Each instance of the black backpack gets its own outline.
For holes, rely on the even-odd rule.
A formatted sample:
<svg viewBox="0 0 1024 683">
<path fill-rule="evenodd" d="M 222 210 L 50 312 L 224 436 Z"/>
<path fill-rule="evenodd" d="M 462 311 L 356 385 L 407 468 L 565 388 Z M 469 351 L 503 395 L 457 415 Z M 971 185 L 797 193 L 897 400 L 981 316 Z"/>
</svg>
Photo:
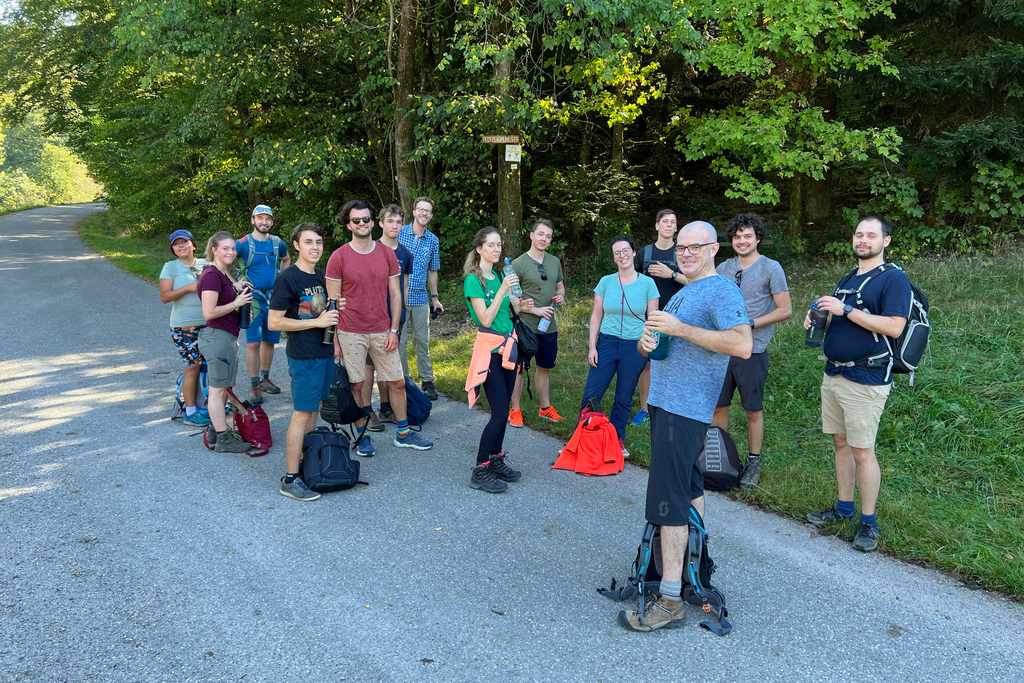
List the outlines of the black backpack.
<svg viewBox="0 0 1024 683">
<path fill-rule="evenodd" d="M 724 491 L 735 489 L 739 484 L 742 473 L 742 464 L 735 444 L 728 433 L 715 425 L 708 429 L 704 446 L 698 458 L 698 466 L 704 477 L 704 489 L 714 491 Z"/>
<path fill-rule="evenodd" d="M 702 517 L 691 505 L 689 513 L 689 553 L 683 573 L 683 598 L 687 603 L 700 607 L 705 614 L 714 615 L 717 621 L 700 621 L 700 626 L 720 636 L 727 635 L 731 630 L 725 596 L 710 583 L 711 576 L 717 568 L 707 552 L 708 536 Z M 633 573 L 622 586 L 617 588 L 617 581 L 613 578 L 610 588 L 597 588 L 598 592 L 616 601 L 623 601 L 637 597 L 639 609 L 642 613 L 649 594 L 659 592 L 662 566 L 659 526 L 646 523 L 633 567 Z"/>
<path fill-rule="evenodd" d="M 930 325 L 928 317 L 929 305 L 927 298 L 921 290 L 911 282 L 910 312 L 903 332 L 896 338 L 883 336 L 888 349 L 887 358 L 870 357 L 853 362 L 859 367 L 865 364 L 869 366 L 891 362 L 890 373 L 910 374 L 909 385 L 914 387 L 914 374 L 921 362 L 927 347 Z M 834 296 L 856 295 L 856 308 L 865 310 L 861 293 L 864 287 L 875 276 L 869 273 L 855 290 L 845 289 L 845 284 L 858 273 L 856 268 L 839 281 Z M 897 264 L 881 264 L 876 270 L 880 273 L 893 268 L 903 271 Z M 876 342 L 879 335 L 875 334 Z"/>
<path fill-rule="evenodd" d="M 315 431 L 307 433 L 304 438 L 302 449 L 303 456 L 300 469 L 304 482 L 311 490 L 322 493 L 344 490 L 366 482 L 359 481 L 360 463 L 351 459 L 349 453 L 349 440 L 344 434 L 332 431 L 324 427 L 318 427 Z"/>
<path fill-rule="evenodd" d="M 351 391 L 348 375 L 343 364 L 337 363 L 335 367 L 335 376 L 329 391 L 329 397 L 323 403 L 320 413 L 324 420 L 333 425 L 346 425 L 351 424 L 364 417 L 366 413 L 356 403 Z"/>
</svg>

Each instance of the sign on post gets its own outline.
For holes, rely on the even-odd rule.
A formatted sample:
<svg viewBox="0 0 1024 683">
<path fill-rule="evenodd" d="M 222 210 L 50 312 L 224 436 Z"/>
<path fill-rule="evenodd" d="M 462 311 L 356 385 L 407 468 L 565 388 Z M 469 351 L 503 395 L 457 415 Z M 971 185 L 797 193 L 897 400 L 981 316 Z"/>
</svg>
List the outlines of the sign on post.
<svg viewBox="0 0 1024 683">
<path fill-rule="evenodd" d="M 487 144 L 507 144 L 516 145 L 520 144 L 520 135 L 482 135 L 482 143 Z"/>
<path fill-rule="evenodd" d="M 522 146 L 517 144 L 507 144 L 505 147 L 505 162 L 521 162 Z"/>
</svg>

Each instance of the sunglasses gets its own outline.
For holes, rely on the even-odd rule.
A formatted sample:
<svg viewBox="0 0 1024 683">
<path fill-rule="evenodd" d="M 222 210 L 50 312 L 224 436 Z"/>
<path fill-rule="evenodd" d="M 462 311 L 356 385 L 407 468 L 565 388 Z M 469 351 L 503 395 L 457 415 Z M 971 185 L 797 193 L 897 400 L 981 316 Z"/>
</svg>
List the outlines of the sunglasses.
<svg viewBox="0 0 1024 683">
<path fill-rule="evenodd" d="M 373 224 L 373 218 L 369 217 L 356 217 L 349 219 L 349 223 L 354 225 L 365 224 Z"/>
<path fill-rule="evenodd" d="M 547 277 L 545 269 L 543 264 L 538 264 L 538 270 L 542 281 L 547 281 Z"/>
<path fill-rule="evenodd" d="M 265 214 L 273 216 L 272 211 L 269 207 L 264 206 L 260 205 L 255 208 L 252 215 L 255 216 L 261 214 Z"/>
<path fill-rule="evenodd" d="M 738 270 L 736 273 L 735 278 L 737 286 L 740 286 L 742 280 L 743 270 Z"/>
</svg>

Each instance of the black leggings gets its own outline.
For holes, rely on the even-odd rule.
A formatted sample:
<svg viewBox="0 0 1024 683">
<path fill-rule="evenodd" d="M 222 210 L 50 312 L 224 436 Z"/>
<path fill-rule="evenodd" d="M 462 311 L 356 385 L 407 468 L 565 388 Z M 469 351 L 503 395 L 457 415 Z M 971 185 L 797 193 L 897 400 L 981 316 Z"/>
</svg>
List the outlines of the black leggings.
<svg viewBox="0 0 1024 683">
<path fill-rule="evenodd" d="M 487 462 L 490 455 L 502 452 L 503 441 L 508 421 L 510 401 L 514 388 L 516 376 L 515 369 L 510 370 L 502 367 L 502 353 L 492 353 L 487 377 L 483 384 L 483 389 L 490 407 L 491 416 L 481 435 L 476 464 Z"/>
</svg>

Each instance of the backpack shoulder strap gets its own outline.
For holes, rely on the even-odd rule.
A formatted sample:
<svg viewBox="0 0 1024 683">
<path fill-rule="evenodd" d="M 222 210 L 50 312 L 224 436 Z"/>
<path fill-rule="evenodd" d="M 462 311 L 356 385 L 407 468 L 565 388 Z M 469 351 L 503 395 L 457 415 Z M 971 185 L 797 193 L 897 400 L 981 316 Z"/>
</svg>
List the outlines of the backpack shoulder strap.
<svg viewBox="0 0 1024 683">
<path fill-rule="evenodd" d="M 276 275 L 278 271 L 280 260 L 279 252 L 282 241 L 281 238 L 275 235 L 270 235 L 270 236 L 274 258 L 274 267 L 275 281 L 276 279 Z"/>
<path fill-rule="evenodd" d="M 653 245 L 648 244 L 644 247 L 642 251 L 641 262 L 642 267 L 641 270 L 642 274 L 647 274 L 647 269 L 650 264 L 653 251 Z"/>
<path fill-rule="evenodd" d="M 245 241 L 247 244 L 247 250 L 245 266 L 245 273 L 247 277 L 248 271 L 252 264 L 255 256 L 255 239 L 250 239 L 251 233 L 243 237 L 241 241 Z"/>
</svg>

